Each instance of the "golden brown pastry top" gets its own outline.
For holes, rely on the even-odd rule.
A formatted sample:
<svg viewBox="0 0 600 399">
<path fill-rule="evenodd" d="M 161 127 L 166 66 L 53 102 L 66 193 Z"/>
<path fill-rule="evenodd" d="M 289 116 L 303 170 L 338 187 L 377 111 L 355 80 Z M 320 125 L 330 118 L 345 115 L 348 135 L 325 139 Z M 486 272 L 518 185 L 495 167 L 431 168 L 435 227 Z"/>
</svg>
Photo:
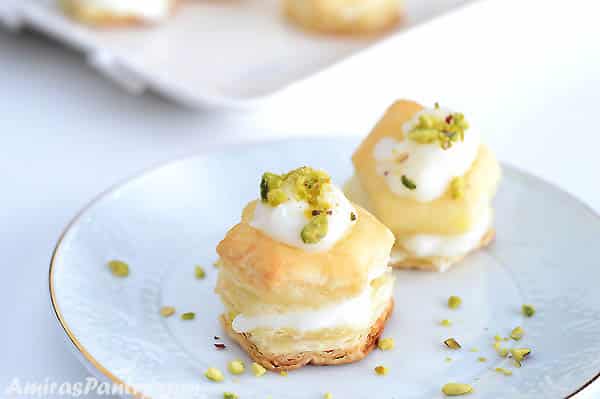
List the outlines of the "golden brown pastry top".
<svg viewBox="0 0 600 399">
<path fill-rule="evenodd" d="M 216 248 L 221 260 L 221 274 L 226 275 L 228 281 L 235 280 L 235 285 L 257 297 L 264 303 L 288 305 L 298 304 L 319 306 L 324 303 L 357 295 L 367 286 L 369 272 L 386 264 L 394 239 L 393 234 L 373 216 L 356 205 L 357 221 L 349 231 L 329 250 L 322 252 L 308 252 L 275 240 L 249 224 L 257 201 L 253 201 L 244 208 L 241 222 L 229 230 L 225 237 Z M 217 290 L 228 289 L 222 284 Z"/>
</svg>

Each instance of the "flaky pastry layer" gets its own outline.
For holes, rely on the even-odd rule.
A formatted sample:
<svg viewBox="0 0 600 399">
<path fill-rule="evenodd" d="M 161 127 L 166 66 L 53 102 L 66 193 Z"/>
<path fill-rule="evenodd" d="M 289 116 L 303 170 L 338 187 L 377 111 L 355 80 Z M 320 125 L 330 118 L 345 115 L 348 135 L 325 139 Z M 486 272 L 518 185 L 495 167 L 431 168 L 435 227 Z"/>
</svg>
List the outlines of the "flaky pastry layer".
<svg viewBox="0 0 600 399">
<path fill-rule="evenodd" d="M 402 18 L 402 8 L 399 0 L 284 0 L 284 12 L 289 19 L 304 28 L 310 31 L 339 34 L 370 34 L 383 31 L 393 26 Z"/>
<path fill-rule="evenodd" d="M 359 361 L 371 352 L 383 331 L 385 325 L 391 314 L 393 307 L 393 299 L 390 299 L 380 316 L 370 328 L 363 333 L 356 336 L 354 340 L 349 340 L 346 346 L 337 346 L 327 349 L 316 351 L 291 351 L 287 353 L 271 353 L 264 347 L 258 347 L 253 341 L 252 333 L 237 333 L 231 329 L 231 321 L 225 314 L 221 318 L 222 326 L 229 336 L 234 340 L 249 354 L 252 359 L 266 368 L 279 371 L 296 369 L 308 364 L 319 365 L 332 365 L 349 363 Z"/>
<path fill-rule="evenodd" d="M 80 1 L 76 0 L 59 0 L 60 5 L 65 14 L 77 21 L 87 25 L 102 27 L 107 27 L 128 26 L 150 24 L 154 22 L 147 19 L 133 14 L 121 15 L 102 10 L 97 10 L 87 6 Z M 180 0 L 170 0 L 171 4 L 171 12 L 173 12 Z"/>
<path fill-rule="evenodd" d="M 247 296 L 260 298 L 261 303 L 270 304 L 319 306 L 326 303 L 358 295 L 368 283 L 370 272 L 386 264 L 394 241 L 393 235 L 385 226 L 369 213 L 356 205 L 357 221 L 345 236 L 340 239 L 332 248 L 323 252 L 308 252 L 275 240 L 250 225 L 254 203 L 250 203 L 243 212 L 242 221 L 231 229 L 217 247 L 221 265 L 219 281 L 216 291 L 221 295 L 233 290 Z"/>
</svg>

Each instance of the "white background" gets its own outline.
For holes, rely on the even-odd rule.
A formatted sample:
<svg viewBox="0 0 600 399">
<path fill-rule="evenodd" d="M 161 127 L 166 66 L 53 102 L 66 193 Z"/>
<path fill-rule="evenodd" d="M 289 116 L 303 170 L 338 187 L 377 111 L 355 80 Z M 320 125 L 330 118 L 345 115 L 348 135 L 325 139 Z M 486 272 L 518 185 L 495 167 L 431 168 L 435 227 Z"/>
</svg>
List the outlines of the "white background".
<svg viewBox="0 0 600 399">
<path fill-rule="evenodd" d="M 390 102 L 400 96 L 428 103 L 437 102 L 465 113 L 502 160 L 543 177 L 579 197 L 596 211 L 600 211 L 600 26 L 596 1 L 488 0 L 453 15 L 444 17 L 404 34 L 348 64 L 320 76 L 301 86 L 293 87 L 257 109 L 246 111 L 185 110 L 154 96 L 131 97 L 93 73 L 77 55 L 32 34 L 0 34 L 0 251 L 3 274 L 0 295 L 3 312 L 0 334 L 0 395 L 13 377 L 43 382 L 45 378 L 60 381 L 80 381 L 88 374 L 74 356 L 53 315 L 48 301 L 47 272 L 52 249 L 63 228 L 81 207 L 107 187 L 149 167 L 168 160 L 230 144 L 296 136 L 335 135 L 364 136 Z M 600 397 L 598 382 L 580 398 Z"/>
</svg>

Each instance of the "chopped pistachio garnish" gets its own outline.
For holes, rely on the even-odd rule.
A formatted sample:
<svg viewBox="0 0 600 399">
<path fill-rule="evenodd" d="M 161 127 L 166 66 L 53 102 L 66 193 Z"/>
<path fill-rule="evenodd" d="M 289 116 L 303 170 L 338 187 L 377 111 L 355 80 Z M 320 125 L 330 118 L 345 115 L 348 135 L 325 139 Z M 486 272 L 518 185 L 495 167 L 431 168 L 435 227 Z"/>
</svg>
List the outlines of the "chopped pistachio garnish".
<svg viewBox="0 0 600 399">
<path fill-rule="evenodd" d="M 165 306 L 160 309 L 160 315 L 164 317 L 169 317 L 175 314 L 176 310 L 174 307 L 170 306 Z"/>
<path fill-rule="evenodd" d="M 527 317 L 532 317 L 535 313 L 536 312 L 534 307 L 533 306 L 528 304 L 524 304 L 523 306 L 522 304 L 522 313 Z"/>
<path fill-rule="evenodd" d="M 323 239 L 326 235 L 328 231 L 328 222 L 327 215 L 323 214 L 319 214 L 319 215 L 312 217 L 308 224 L 305 225 L 301 232 L 301 237 L 303 242 L 308 244 L 312 244 L 317 243 Z"/>
<path fill-rule="evenodd" d="M 415 190 L 417 187 L 415 183 L 405 175 L 402 175 L 401 177 L 401 181 L 404 186 L 408 189 L 411 190 Z"/>
<path fill-rule="evenodd" d="M 468 384 L 454 383 L 446 383 L 442 388 L 442 392 L 447 396 L 458 396 L 468 394 L 470 394 L 473 390 L 472 386 Z"/>
<path fill-rule="evenodd" d="M 515 348 L 510 350 L 510 352 L 515 364 L 517 367 L 521 367 L 521 364 L 525 358 L 529 356 L 531 352 L 531 350 L 527 348 Z"/>
<path fill-rule="evenodd" d="M 251 365 L 251 369 L 254 376 L 258 377 L 262 376 L 266 373 L 266 369 L 261 365 L 255 362 L 254 361 Z"/>
<path fill-rule="evenodd" d="M 224 380 L 224 376 L 222 372 L 216 368 L 211 368 L 207 369 L 204 375 L 208 379 L 215 382 L 220 382 Z"/>
<path fill-rule="evenodd" d="M 213 262 L 213 266 L 216 268 L 219 268 L 220 264 L 220 260 L 216 260 L 218 261 Z"/>
<path fill-rule="evenodd" d="M 511 370 L 506 369 L 504 368 L 498 367 L 493 370 L 497 372 L 498 372 L 506 376 L 511 376 L 513 374 Z"/>
<path fill-rule="evenodd" d="M 351 212 L 350 215 L 350 219 L 351 221 L 355 221 L 357 218 L 356 214 L 353 212 Z"/>
<path fill-rule="evenodd" d="M 386 338 L 382 339 L 379 339 L 378 344 L 378 348 L 381 350 L 385 351 L 393 349 L 395 345 L 394 339 L 392 338 Z"/>
<path fill-rule="evenodd" d="M 452 309 L 457 309 L 462 304 L 462 300 L 460 297 L 456 296 L 450 296 L 448 299 L 448 307 Z"/>
<path fill-rule="evenodd" d="M 500 345 L 502 344 L 499 342 L 495 342 L 494 344 L 494 348 L 497 353 L 502 357 L 506 357 L 508 354 L 508 349 L 506 348 L 502 348 Z"/>
<path fill-rule="evenodd" d="M 114 276 L 123 278 L 128 276 L 129 274 L 129 265 L 126 263 L 122 261 L 118 260 L 112 260 L 107 263 L 107 265 Z"/>
<path fill-rule="evenodd" d="M 485 357 L 478 357 L 478 361 L 481 362 L 486 362 L 487 360 L 487 358 Z"/>
<path fill-rule="evenodd" d="M 288 372 L 286 371 L 280 371 L 280 375 L 284 377 L 288 375 Z"/>
<path fill-rule="evenodd" d="M 478 348 L 474 347 L 470 349 L 470 352 L 478 352 L 479 350 Z"/>
<path fill-rule="evenodd" d="M 245 366 L 243 361 L 238 359 L 239 360 L 234 360 L 228 363 L 228 368 L 229 372 L 235 375 L 243 374 L 245 370 Z"/>
<path fill-rule="evenodd" d="M 445 360 L 447 362 L 451 362 L 453 359 L 450 357 L 446 357 Z"/>
<path fill-rule="evenodd" d="M 511 332 L 510 336 L 513 340 L 517 341 L 521 339 L 524 335 L 524 330 L 522 327 L 518 326 L 519 327 L 515 327 Z"/>
<path fill-rule="evenodd" d="M 453 324 L 452 323 L 451 321 L 447 319 L 444 319 L 440 321 L 440 325 L 444 326 L 445 327 L 449 327 Z"/>
<path fill-rule="evenodd" d="M 198 265 L 196 266 L 195 267 L 195 275 L 196 279 L 203 279 L 206 277 L 206 273 L 204 269 L 200 266 Z"/>
<path fill-rule="evenodd" d="M 374 370 L 377 375 L 383 376 L 388 374 L 389 370 L 387 367 L 383 366 L 376 366 Z"/>
<path fill-rule="evenodd" d="M 407 137 L 412 140 L 420 144 L 431 144 L 437 142 L 441 148 L 445 150 L 451 147 L 455 142 L 464 140 L 464 134 L 469 126 L 462 113 L 452 113 L 445 118 L 442 118 L 436 115 L 426 114 L 420 115 L 418 122 L 412 130 L 408 133 Z"/>
<path fill-rule="evenodd" d="M 225 399 L 238 399 L 238 397 L 235 393 L 229 392 L 224 392 L 223 397 Z"/>
<path fill-rule="evenodd" d="M 195 313 L 193 312 L 188 312 L 181 314 L 181 319 L 184 320 L 191 320 L 195 319 Z"/>
<path fill-rule="evenodd" d="M 465 184 L 464 179 L 463 177 L 457 177 L 453 178 L 450 184 L 450 189 L 451 197 L 454 199 L 459 199 L 463 197 L 464 193 Z"/>
<path fill-rule="evenodd" d="M 456 350 L 461 348 L 461 345 L 453 338 L 449 338 L 445 340 L 444 343 L 447 347 L 451 349 Z"/>
<path fill-rule="evenodd" d="M 328 392 L 324 394 L 324 399 L 333 399 L 333 397 L 332 393 Z"/>
</svg>

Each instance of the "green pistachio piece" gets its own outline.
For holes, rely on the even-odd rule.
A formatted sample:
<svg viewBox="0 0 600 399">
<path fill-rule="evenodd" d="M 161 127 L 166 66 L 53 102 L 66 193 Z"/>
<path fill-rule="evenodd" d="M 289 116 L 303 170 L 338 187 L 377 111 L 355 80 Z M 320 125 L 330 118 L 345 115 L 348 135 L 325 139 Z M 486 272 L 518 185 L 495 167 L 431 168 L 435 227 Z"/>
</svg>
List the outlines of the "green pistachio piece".
<svg viewBox="0 0 600 399">
<path fill-rule="evenodd" d="M 453 338 L 449 338 L 445 340 L 444 343 L 447 347 L 451 349 L 456 350 L 461 348 L 461 345 Z"/>
<path fill-rule="evenodd" d="M 401 180 L 402 183 L 407 189 L 412 190 L 416 189 L 417 187 L 415 183 L 405 175 L 402 175 Z"/>
<path fill-rule="evenodd" d="M 195 278 L 198 279 L 203 279 L 206 277 L 206 273 L 204 269 L 200 266 L 198 265 L 196 266 L 195 267 Z"/>
<path fill-rule="evenodd" d="M 522 313 L 527 317 L 532 317 L 535 313 L 535 308 L 531 305 L 527 304 L 523 304 L 525 305 L 522 305 Z"/>
<path fill-rule="evenodd" d="M 312 217 L 308 224 L 305 225 L 301 232 L 301 238 L 303 242 L 309 244 L 313 244 L 317 243 L 323 239 L 326 235 L 328 231 L 328 220 L 326 214 L 321 214 L 316 216 Z"/>
<path fill-rule="evenodd" d="M 268 198 L 268 194 L 270 190 L 275 189 L 281 187 L 282 181 L 281 176 L 268 172 L 263 174 L 260 185 L 260 193 L 262 201 L 267 202 Z"/>
<path fill-rule="evenodd" d="M 448 307 L 452 309 L 457 309 L 462 304 L 462 300 L 460 297 L 456 296 L 450 296 L 448 299 Z"/>
<path fill-rule="evenodd" d="M 116 260 L 112 260 L 107 263 L 107 265 L 114 276 L 123 278 L 128 276 L 129 274 L 129 268 L 128 264 L 122 261 Z"/>
<path fill-rule="evenodd" d="M 234 394 L 236 393 L 228 392 L 224 392 L 223 397 L 225 399 L 238 399 L 238 395 Z"/>
<path fill-rule="evenodd" d="M 530 355 L 531 351 L 530 349 L 526 348 L 515 348 L 510 350 L 511 355 L 513 359 L 520 363 L 521 362 L 528 356 Z"/>
<path fill-rule="evenodd" d="M 512 330 L 510 336 L 513 340 L 517 341 L 521 339 L 522 338 L 524 334 L 524 330 L 522 327 L 518 326 Z"/>
<path fill-rule="evenodd" d="M 271 206 L 275 207 L 287 201 L 288 199 L 287 195 L 285 193 L 282 189 L 273 189 L 268 192 L 267 197 L 267 203 Z"/>
<path fill-rule="evenodd" d="M 450 189 L 451 197 L 454 199 L 459 199 L 463 197 L 464 195 L 465 184 L 464 179 L 463 177 L 457 177 L 453 178 L 450 184 Z"/>
<path fill-rule="evenodd" d="M 191 320 L 195 319 L 195 313 L 193 312 L 188 312 L 181 314 L 181 319 L 184 320 Z"/>
<path fill-rule="evenodd" d="M 432 128 L 418 128 L 413 130 L 408 133 L 408 138 L 420 144 L 430 144 L 436 142 L 438 139 L 438 131 Z"/>
<path fill-rule="evenodd" d="M 220 370 L 211 367 L 210 369 L 209 367 L 205 373 L 205 377 L 210 380 L 216 382 L 220 382 L 224 380 L 224 376 L 222 372 Z"/>
<path fill-rule="evenodd" d="M 472 386 L 468 384 L 456 383 L 446 383 L 442 388 L 442 392 L 447 396 L 459 396 L 467 394 L 470 394 L 473 390 Z"/>
</svg>

